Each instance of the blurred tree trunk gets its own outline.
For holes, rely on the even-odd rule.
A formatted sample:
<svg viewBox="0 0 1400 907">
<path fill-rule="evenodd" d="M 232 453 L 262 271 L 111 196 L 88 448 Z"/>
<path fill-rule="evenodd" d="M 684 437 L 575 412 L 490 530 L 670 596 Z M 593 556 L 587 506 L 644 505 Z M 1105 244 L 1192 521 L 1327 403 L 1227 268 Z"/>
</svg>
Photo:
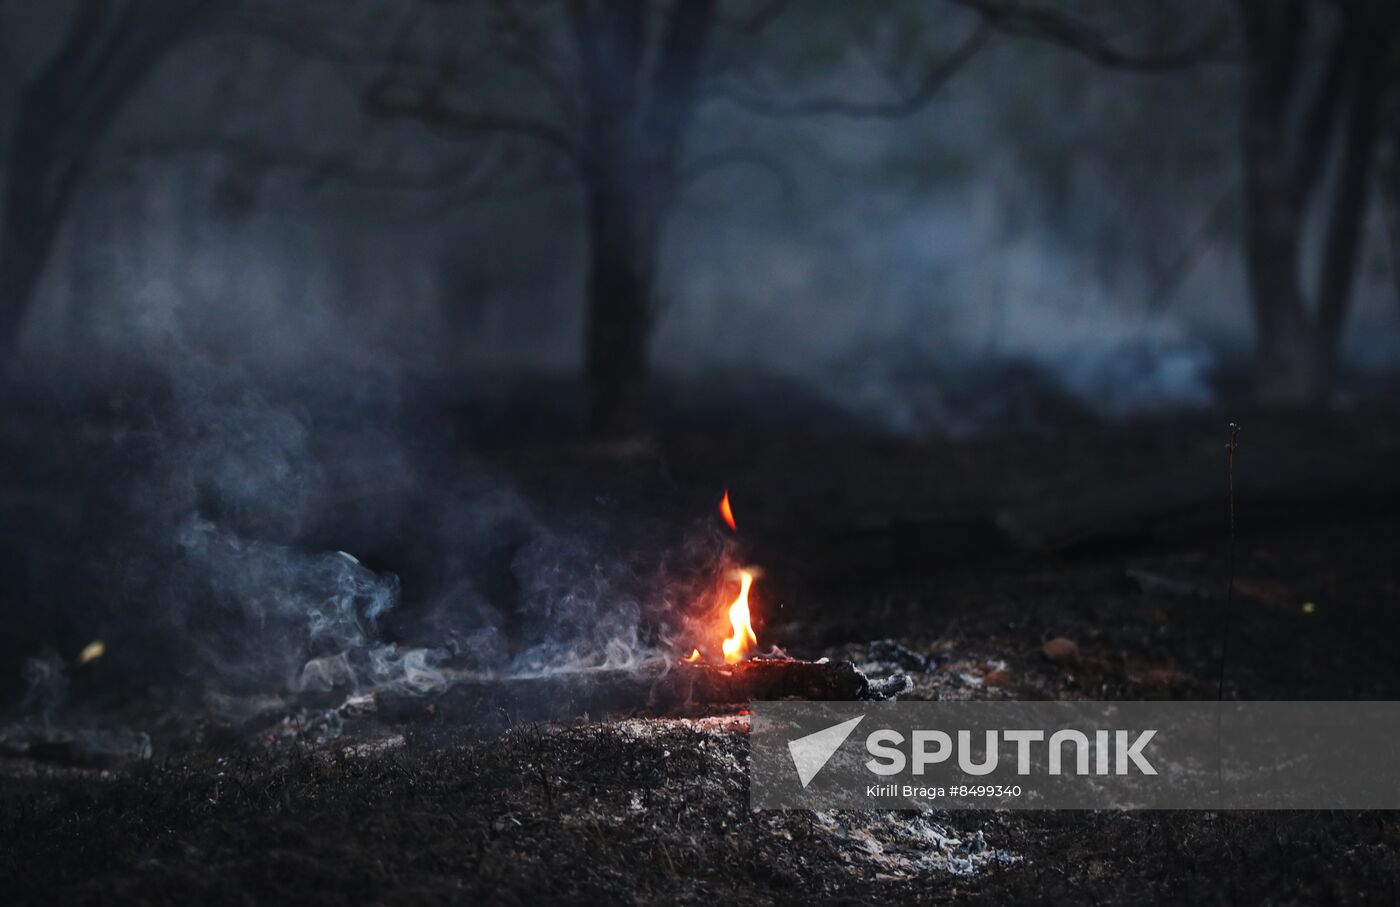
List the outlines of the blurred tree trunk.
<svg viewBox="0 0 1400 907">
<path fill-rule="evenodd" d="M 1257 329 L 1256 391 L 1266 402 L 1309 405 L 1325 400 L 1335 380 L 1338 350 L 1362 249 L 1369 185 L 1376 155 L 1383 110 L 1400 85 L 1400 4 L 1393 0 L 1236 0 L 1243 50 L 1245 96 L 1243 106 L 1244 253 L 1251 305 Z M 1210 40 L 1178 52 L 1135 54 L 1116 48 L 1108 31 L 1053 4 L 1024 3 L 1017 0 L 952 0 L 976 10 L 1008 33 L 1040 38 L 1072 50 L 1104 66 L 1145 71 L 1166 71 L 1207 59 L 1217 42 Z M 1320 273 L 1312 305 L 1303 283 L 1302 262 L 1311 205 L 1317 201 L 1325 212 Z"/>
<path fill-rule="evenodd" d="M 20 88 L 4 168 L 4 200 L 0 224 L 0 369 L 10 362 L 74 193 L 87 171 L 97 144 L 140 83 L 211 0 L 78 0 L 58 48 L 34 77 Z"/>
<path fill-rule="evenodd" d="M 57 226 L 62 214 L 62 199 L 57 206 L 45 203 L 40 188 L 46 183 L 44 167 L 29 160 L 29 148 L 20 148 L 26 141 L 21 132 L 16 135 L 13 149 L 7 164 L 3 225 L 0 229 L 0 363 L 8 363 L 11 359 L 49 256 Z"/>
<path fill-rule="evenodd" d="M 1247 59 L 1243 160 L 1244 164 L 1245 256 L 1250 286 L 1250 299 L 1257 327 L 1256 369 L 1259 395 L 1269 399 L 1307 399 L 1317 392 L 1318 376 L 1299 270 L 1303 230 L 1303 210 L 1290 158 L 1289 128 L 1304 36 L 1303 3 L 1293 0 L 1280 2 L 1247 0 L 1245 6 Z"/>
<path fill-rule="evenodd" d="M 591 427 L 601 435 L 624 435 L 642 426 L 651 339 L 656 316 L 658 263 L 664 218 L 678 191 L 678 156 L 692 112 L 701 63 L 714 12 L 714 0 L 680 0 L 656 37 L 655 61 L 648 70 L 648 31 L 654 28 L 647 5 L 623 0 L 600 0 L 591 4 L 579 0 L 570 5 L 584 82 L 586 129 L 579 155 L 588 208 L 589 267 L 585 339 L 585 364 Z"/>
<path fill-rule="evenodd" d="M 587 287 L 585 366 L 589 397 L 590 423 L 596 433 L 618 436 L 636 430 L 641 424 L 655 304 L 655 286 L 658 237 L 643 230 L 643 224 L 649 220 L 639 209 L 642 205 L 614 187 L 599 185 L 589 186 L 589 273 Z"/>
<path fill-rule="evenodd" d="M 1396 137 L 1390 139 L 1391 160 L 1385 172 L 1381 177 L 1382 196 L 1392 288 L 1396 295 L 1396 302 L 1400 304 L 1400 166 L 1397 166 L 1396 158 L 1400 151 Z"/>
<path fill-rule="evenodd" d="M 707 48 L 715 31 L 751 39 L 762 33 L 792 5 L 784 0 L 766 0 L 736 14 L 718 15 L 716 0 L 671 0 L 666 4 L 629 0 L 562 0 L 567 31 L 562 37 L 567 53 L 555 55 L 555 22 L 530 15 L 550 5 L 502 2 L 491 7 L 498 18 L 487 22 L 487 46 L 469 52 L 475 62 L 461 64 L 400 60 L 369 86 L 363 98 L 370 116 L 426 122 L 439 134 L 469 141 L 495 137 L 503 141 L 501 160 L 517 158 L 513 142 L 525 139 L 548 151 L 550 160 L 563 159 L 583 190 L 588 247 L 584 355 L 591 428 L 602 436 L 628 435 L 641 427 L 657 301 L 663 229 L 686 180 L 724 165 L 745 164 L 778 170 L 763 152 L 740 147 L 713 152 L 682 166 L 682 148 L 704 78 L 707 99 L 722 98 L 750 113 L 766 116 L 902 117 L 920 110 L 985 42 L 989 29 L 979 28 L 948 57 L 925 65 L 919 82 L 904 97 L 866 102 L 834 95 L 795 99 L 772 96 L 773 84 L 733 59 L 728 67 L 706 62 Z M 493 52 L 537 84 L 553 99 L 554 114 L 485 99 L 461 75 L 493 56 Z M 297 29 L 283 26 L 269 35 L 295 48 L 304 44 Z M 486 196 L 494 168 L 486 168 L 471 189 Z M 566 72 L 549 65 L 560 56 L 571 58 Z M 344 59 L 342 50 L 329 49 L 329 58 Z"/>
<path fill-rule="evenodd" d="M 63 45 L 38 76 L 21 89 L 5 161 L 5 196 L 0 224 L 0 361 L 9 363 L 51 251 L 57 231 L 83 166 L 83 155 L 76 153 L 70 138 L 66 155 L 58 147 L 64 141 L 61 102 L 63 82 L 76 78 L 76 69 L 101 31 L 101 11 L 89 2 L 76 11 Z"/>
<path fill-rule="evenodd" d="M 1257 325 L 1256 390 L 1263 402 L 1309 406 L 1326 400 L 1334 384 L 1340 338 L 1351 299 L 1361 249 L 1370 180 L 1378 142 L 1379 114 L 1385 88 L 1383 68 L 1395 42 L 1397 15 L 1382 2 L 1360 2 L 1344 6 L 1317 75 L 1309 81 L 1307 59 L 1311 0 L 1240 0 L 1245 51 L 1244 169 L 1245 253 L 1252 307 Z M 1326 209 L 1321 265 L 1315 303 L 1309 307 L 1302 276 L 1304 237 L 1310 203 L 1318 199 Z M 1332 160 L 1330 179 L 1323 178 Z"/>
</svg>

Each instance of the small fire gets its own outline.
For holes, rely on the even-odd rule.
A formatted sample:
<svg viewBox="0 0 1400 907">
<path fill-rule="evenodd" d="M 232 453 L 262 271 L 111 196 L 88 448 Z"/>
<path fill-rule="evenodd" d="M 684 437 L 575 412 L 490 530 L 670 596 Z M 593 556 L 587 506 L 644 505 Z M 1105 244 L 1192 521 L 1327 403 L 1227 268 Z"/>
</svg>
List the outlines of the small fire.
<svg viewBox="0 0 1400 907">
<path fill-rule="evenodd" d="M 699 662 L 701 658 L 701 654 L 699 648 L 694 648 L 690 656 L 688 656 L 682 660 L 688 663 L 695 663 Z"/>
<path fill-rule="evenodd" d="M 734 663 L 743 659 L 745 655 L 757 646 L 757 638 L 752 626 L 748 597 L 754 576 L 749 570 L 740 570 L 740 592 L 728 610 L 728 616 L 732 629 L 732 634 L 722 642 L 722 649 L 726 663 Z"/>
<path fill-rule="evenodd" d="M 719 511 L 724 521 L 731 530 L 737 531 L 737 527 L 730 503 L 729 495 L 727 488 L 719 504 Z"/>
</svg>

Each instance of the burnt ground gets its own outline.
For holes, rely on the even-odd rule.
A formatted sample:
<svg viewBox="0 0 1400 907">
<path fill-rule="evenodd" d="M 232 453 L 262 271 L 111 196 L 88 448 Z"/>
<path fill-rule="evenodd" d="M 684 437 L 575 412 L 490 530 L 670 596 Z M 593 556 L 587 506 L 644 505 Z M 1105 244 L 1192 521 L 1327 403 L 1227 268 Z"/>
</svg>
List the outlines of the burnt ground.
<svg viewBox="0 0 1400 907">
<path fill-rule="evenodd" d="M 503 715 L 470 727 L 440 720 L 366 724 L 327 744 L 294 737 L 252 741 L 238 732 L 158 734 L 152 760 L 102 769 L 9 758 L 0 781 L 0 883 L 6 903 L 523 902 L 985 902 L 1232 903 L 1397 902 L 1400 898 L 1400 822 L 1390 813 L 751 813 L 747 807 L 745 717 L 724 713 L 713 719 L 651 719 L 602 714 L 546 724 Z M 617 514 L 691 514 L 712 506 L 717 488 L 731 489 L 748 559 L 763 564 L 760 635 L 796 655 L 899 660 L 870 641 L 890 639 L 933 661 L 914 670 L 915 696 L 1034 698 L 1215 698 L 1223 634 L 1230 635 L 1224 693 L 1234 698 L 1393 699 L 1400 684 L 1399 470 L 1400 420 L 1379 412 L 1311 419 L 1247 416 L 1235 475 L 1239 515 L 1232 600 L 1227 605 L 1226 434 L 1221 418 L 1173 419 L 957 442 L 865 442 L 671 438 L 627 447 L 576 445 L 474 451 L 469 457 L 566 506 L 595 502 Z"/>
</svg>

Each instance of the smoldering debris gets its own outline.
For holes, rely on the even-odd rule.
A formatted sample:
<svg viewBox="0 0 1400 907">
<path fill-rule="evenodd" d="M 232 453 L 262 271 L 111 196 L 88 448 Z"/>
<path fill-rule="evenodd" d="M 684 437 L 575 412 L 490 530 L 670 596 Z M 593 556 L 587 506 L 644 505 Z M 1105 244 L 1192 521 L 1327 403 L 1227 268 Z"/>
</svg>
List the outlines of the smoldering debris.
<svg viewBox="0 0 1400 907">
<path fill-rule="evenodd" d="M 191 645 L 199 647 L 199 660 L 216 668 L 223 683 L 252 695 L 271 690 L 295 694 L 343 689 L 382 688 L 424 693 L 445 683 L 435 664 L 445 654 L 427 648 L 394 646 L 383 640 L 378 631 L 379 621 L 397 606 L 401 590 L 397 575 L 373 572 L 344 551 L 306 556 L 287 547 L 238 537 L 207 521 L 191 520 L 182 527 L 179 543 L 185 555 L 184 569 L 206 585 L 206 622 L 222 618 L 232 634 L 189 633 Z"/>
<path fill-rule="evenodd" d="M 55 651 L 48 650 L 26 661 L 24 678 L 28 688 L 20 704 L 18 714 L 8 723 L 0 726 L 0 755 L 75 767 L 101 768 L 151 759 L 153 742 L 148 734 L 122 726 L 111 719 L 80 719 L 66 714 L 69 679 L 65 662 Z"/>
<path fill-rule="evenodd" d="M 69 727 L 61 728 L 32 723 L 17 723 L 0 728 L 0 755 L 77 767 L 104 768 L 149 760 L 152 756 L 152 741 L 147 733 L 120 727 Z"/>
<path fill-rule="evenodd" d="M 273 707 L 240 725 L 243 740 L 274 746 L 292 743 L 324 744 L 337 739 L 373 741 L 412 729 L 434 728 L 471 737 L 493 733 L 523 723 L 616 720 L 624 716 L 648 716 L 664 721 L 683 716 L 724 718 L 744 711 L 751 700 L 783 699 L 888 701 L 913 689 L 913 682 L 902 673 L 880 674 L 859 670 L 850 661 L 802 661 L 784 658 L 761 658 L 734 664 L 689 664 L 658 656 L 626 669 L 561 670 L 529 675 L 485 675 L 443 667 L 444 684 L 435 690 L 415 691 L 400 687 L 365 690 L 330 708 L 272 702 Z"/>
<path fill-rule="evenodd" d="M 671 715 L 744 707 L 749 701 L 794 698 L 813 700 L 889 700 L 912 687 L 905 675 L 868 676 L 848 661 L 804 661 L 782 658 L 762 658 L 726 665 L 675 663 L 673 659 L 656 658 L 628 670 L 559 671 L 530 676 L 496 677 L 449 673 L 451 680 L 442 690 L 428 696 L 408 696 L 392 691 L 378 691 L 371 698 L 380 716 L 399 721 L 420 721 L 429 714 L 434 721 L 468 721 L 498 712 L 516 720 L 568 720 L 584 715 L 628 714 Z M 366 697 L 361 697 L 351 708 L 363 711 Z"/>
</svg>

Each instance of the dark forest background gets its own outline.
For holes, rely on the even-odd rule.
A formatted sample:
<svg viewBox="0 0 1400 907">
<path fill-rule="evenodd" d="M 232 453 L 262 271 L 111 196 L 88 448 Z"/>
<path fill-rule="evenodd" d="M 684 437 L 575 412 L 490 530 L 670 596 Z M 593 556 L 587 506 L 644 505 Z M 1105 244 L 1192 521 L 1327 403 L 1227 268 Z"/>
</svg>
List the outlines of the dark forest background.
<svg viewBox="0 0 1400 907">
<path fill-rule="evenodd" d="M 1385 0 L 783 2 L 779 0 L 460 0 L 74 0 L 0 5 L 3 208 L 0 212 L 0 365 L 5 369 L 4 584 L 6 676 L 43 644 L 73 651 L 94 636 L 130 636 L 127 651 L 161 648 L 286 674 L 310 652 L 363 648 L 402 588 L 415 619 L 447 620 L 454 646 L 558 619 L 551 603 L 595 590 L 569 628 L 605 652 L 622 624 L 635 636 L 641 568 L 599 576 L 605 532 L 516 491 L 508 478 L 462 467 L 466 449 L 601 440 L 620 454 L 659 435 L 927 438 L 1074 427 L 1147 414 L 1281 407 L 1302 411 L 1389 405 L 1400 349 L 1400 8 Z M 227 626 L 294 627 L 285 651 Z M 503 620 L 502 599 L 531 611 L 534 624 Z"/>
<path fill-rule="evenodd" d="M 1253 373 L 1256 392 L 1274 401 L 1315 402 L 1393 363 L 1397 337 L 1396 12 L 1380 2 L 1015 3 L 984 0 L 902 3 L 192 2 L 112 1 L 6 5 L 6 189 L 0 267 L 0 337 L 9 374 L 22 382 L 121 381 L 144 369 L 166 374 L 194 361 L 261 374 L 377 369 L 427 382 L 460 401 L 499 399 L 513 387 L 564 417 L 611 434 L 641 429 L 648 399 L 660 417 L 717 400 L 780 405 L 802 396 L 871 430 L 921 434 L 982 429 L 1002 398 L 1041 386 L 1100 413 L 1211 402 L 1229 375 Z M 958 390 L 981 372 L 1002 372 L 970 394 Z"/>
</svg>

